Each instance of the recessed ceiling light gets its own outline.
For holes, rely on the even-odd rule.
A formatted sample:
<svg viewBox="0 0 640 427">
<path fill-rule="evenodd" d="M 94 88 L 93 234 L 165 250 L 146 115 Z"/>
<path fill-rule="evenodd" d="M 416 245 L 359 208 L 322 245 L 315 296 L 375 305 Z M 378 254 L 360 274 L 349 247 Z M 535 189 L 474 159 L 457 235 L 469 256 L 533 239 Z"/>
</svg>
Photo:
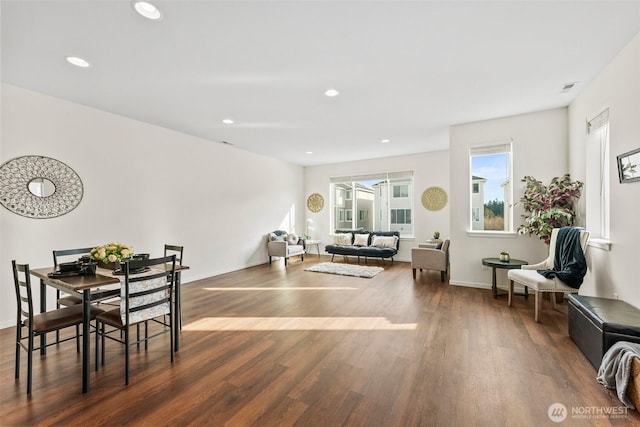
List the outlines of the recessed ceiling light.
<svg viewBox="0 0 640 427">
<path fill-rule="evenodd" d="M 87 61 L 81 58 L 73 56 L 66 57 L 66 59 L 69 63 L 70 63 L 78 67 L 85 68 L 89 67 L 90 65 Z"/>
<path fill-rule="evenodd" d="M 232 124 L 235 122 L 231 119 L 224 119 L 221 121 L 225 124 Z"/>
<path fill-rule="evenodd" d="M 132 4 L 135 11 L 142 16 L 148 19 L 153 20 L 159 20 L 162 15 L 160 11 L 152 4 L 148 2 L 144 1 L 133 1 Z"/>
<path fill-rule="evenodd" d="M 381 142 L 384 143 L 389 143 L 390 141 L 390 139 L 382 139 Z"/>
<path fill-rule="evenodd" d="M 337 90 L 333 89 L 329 89 L 324 92 L 325 95 L 330 97 L 334 97 L 340 94 L 339 93 Z"/>
<path fill-rule="evenodd" d="M 311 151 L 306 151 L 306 154 L 309 155 L 310 155 L 314 153 Z"/>
</svg>

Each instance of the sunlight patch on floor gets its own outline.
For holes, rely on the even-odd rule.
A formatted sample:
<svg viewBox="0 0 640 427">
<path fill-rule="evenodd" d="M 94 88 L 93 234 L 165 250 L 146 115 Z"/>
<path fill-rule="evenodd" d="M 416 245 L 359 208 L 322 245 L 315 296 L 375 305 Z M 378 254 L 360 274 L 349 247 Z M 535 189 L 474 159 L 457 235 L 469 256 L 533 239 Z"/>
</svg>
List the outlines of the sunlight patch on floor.
<svg viewBox="0 0 640 427">
<path fill-rule="evenodd" d="M 416 330 L 417 323 L 393 324 L 383 317 L 208 317 L 183 325 L 183 331 L 269 331 L 322 330 L 331 331 L 354 330 Z"/>
<path fill-rule="evenodd" d="M 215 291 L 251 291 L 274 290 L 358 290 L 358 288 L 352 287 L 205 287 L 204 290 Z"/>
</svg>

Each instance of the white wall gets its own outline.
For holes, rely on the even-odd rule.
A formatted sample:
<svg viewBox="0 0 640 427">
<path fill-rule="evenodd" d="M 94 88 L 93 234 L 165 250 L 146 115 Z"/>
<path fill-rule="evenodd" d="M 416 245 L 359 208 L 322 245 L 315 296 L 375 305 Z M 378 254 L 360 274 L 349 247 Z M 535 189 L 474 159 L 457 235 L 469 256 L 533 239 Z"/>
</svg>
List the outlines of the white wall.
<svg viewBox="0 0 640 427">
<path fill-rule="evenodd" d="M 315 166 L 305 168 L 305 199 L 314 192 L 322 195 L 326 204 L 321 212 L 313 213 L 305 209 L 306 218 L 313 221 L 315 229 L 311 236 L 322 240 L 322 246 L 333 242 L 330 226 L 330 204 L 329 181 L 331 177 L 405 171 L 414 171 L 414 239 L 403 238 L 400 243 L 400 250 L 396 260 L 405 261 L 410 261 L 410 248 L 415 247 L 425 240 L 432 238 L 433 231 L 438 230 L 443 238 L 449 236 L 449 215 L 451 203 L 451 194 L 449 190 L 449 156 L 448 151 L 436 151 L 410 155 Z M 430 186 L 437 186 L 443 188 L 449 195 L 449 201 L 443 209 L 435 212 L 426 210 L 421 203 L 421 196 L 423 191 Z"/>
<path fill-rule="evenodd" d="M 85 192 L 81 204 L 69 214 L 53 219 L 28 219 L 0 207 L 0 328 L 15 324 L 15 297 L 10 262 L 12 258 L 37 268 L 52 265 L 51 250 L 98 245 L 116 240 L 133 245 L 135 251 L 161 255 L 165 243 L 185 245 L 184 261 L 192 268 L 183 274 L 185 282 L 267 262 L 265 233 L 280 228 L 304 233 L 303 168 L 266 157 L 19 88 L 2 84 L 1 163 L 21 155 L 43 155 L 57 159 L 72 167 L 82 179 Z M 47 299 L 53 308 L 53 295 Z"/>
<path fill-rule="evenodd" d="M 617 293 L 620 298 L 640 308 L 640 281 L 638 277 L 638 266 L 640 259 L 640 182 L 620 184 L 618 179 L 616 156 L 640 147 L 640 33 L 622 50 L 597 78 L 585 88 L 569 107 L 570 142 L 569 146 L 571 175 L 580 180 L 586 180 L 585 163 L 586 120 L 608 107 L 610 116 L 610 196 L 611 250 L 607 251 L 596 247 L 588 247 L 587 258 L 591 268 L 580 291 L 581 294 L 611 298 Z M 585 204 L 581 203 L 581 216 L 589 215 L 585 208 Z"/>
<path fill-rule="evenodd" d="M 468 233 L 470 210 L 470 179 L 469 150 L 471 146 L 485 143 L 489 145 L 513 139 L 513 156 L 514 200 L 518 202 L 523 193 L 524 186 L 520 179 L 527 175 L 531 175 L 547 184 L 555 176 L 560 176 L 568 172 L 567 143 L 567 108 L 549 110 L 472 123 L 456 125 L 450 128 L 450 172 L 451 204 L 456 208 L 451 210 L 451 233 L 452 241 L 450 249 L 451 265 L 450 284 L 486 288 L 491 287 L 491 270 L 484 269 L 480 259 L 487 257 L 497 257 L 501 251 L 508 251 L 512 258 L 526 260 L 531 263 L 542 261 L 545 257 L 548 250 L 547 246 L 535 236 L 519 235 L 515 233 L 504 235 L 490 233 L 483 235 Z M 514 210 L 514 232 L 522 222 L 522 207 L 516 206 Z M 498 270 L 498 286 L 506 287 L 506 270 Z"/>
</svg>

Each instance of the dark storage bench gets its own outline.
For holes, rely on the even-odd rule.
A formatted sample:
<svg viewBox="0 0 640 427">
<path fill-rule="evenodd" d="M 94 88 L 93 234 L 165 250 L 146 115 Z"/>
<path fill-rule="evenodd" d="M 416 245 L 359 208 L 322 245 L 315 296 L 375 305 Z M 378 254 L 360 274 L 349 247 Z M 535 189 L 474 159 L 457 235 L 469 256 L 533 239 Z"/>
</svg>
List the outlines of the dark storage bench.
<svg viewBox="0 0 640 427">
<path fill-rule="evenodd" d="M 600 366 L 603 356 L 612 345 L 619 341 L 626 341 L 634 343 L 640 343 L 640 310 L 624 301 L 571 294 L 568 298 L 568 317 L 569 335 L 597 370 Z"/>
</svg>

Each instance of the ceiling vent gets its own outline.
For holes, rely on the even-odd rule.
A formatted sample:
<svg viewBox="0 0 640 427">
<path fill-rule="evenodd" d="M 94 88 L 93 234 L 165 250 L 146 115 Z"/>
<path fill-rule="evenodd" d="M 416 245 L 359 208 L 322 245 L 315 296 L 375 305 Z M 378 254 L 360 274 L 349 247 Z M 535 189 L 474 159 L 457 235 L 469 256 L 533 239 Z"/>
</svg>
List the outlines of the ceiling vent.
<svg viewBox="0 0 640 427">
<path fill-rule="evenodd" d="M 574 88 L 574 86 L 579 82 L 573 82 L 569 83 L 565 83 L 562 88 L 561 92 L 563 92 L 564 93 L 569 91 Z"/>
</svg>

